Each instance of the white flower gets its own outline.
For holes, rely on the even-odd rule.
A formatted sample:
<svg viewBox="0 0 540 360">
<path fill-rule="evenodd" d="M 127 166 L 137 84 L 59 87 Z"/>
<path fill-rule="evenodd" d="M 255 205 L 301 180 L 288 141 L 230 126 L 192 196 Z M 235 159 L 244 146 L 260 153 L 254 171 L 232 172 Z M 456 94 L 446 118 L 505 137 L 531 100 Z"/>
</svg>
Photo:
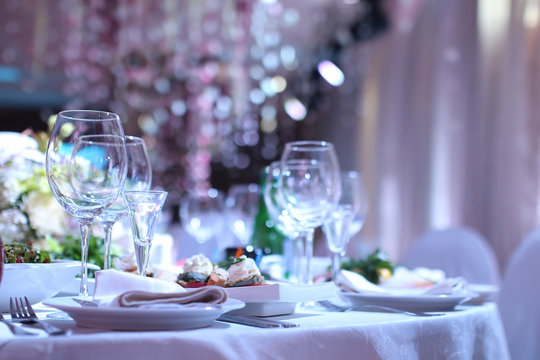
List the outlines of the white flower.
<svg viewBox="0 0 540 360">
<path fill-rule="evenodd" d="M 10 208 L 12 209 L 7 209 L 0 212 L 0 233 L 3 241 L 9 243 L 13 242 L 17 242 L 25 240 L 27 236 L 30 231 L 28 224 L 28 220 L 24 214 L 19 210 L 15 208 Z"/>
<path fill-rule="evenodd" d="M 5 209 L 13 207 L 13 206 L 20 195 L 20 190 L 16 178 L 4 173 L 0 175 L 0 209 Z"/>
<path fill-rule="evenodd" d="M 33 158 L 40 152 L 38 149 L 38 144 L 36 140 L 29 136 L 24 134 L 12 132 L 0 132 L 0 164 L 6 164 L 7 162 L 14 161 L 16 162 L 28 158 Z"/>
<path fill-rule="evenodd" d="M 59 204 L 53 196 L 34 191 L 29 193 L 23 197 L 23 208 L 28 216 L 30 226 L 37 232 L 38 236 L 53 235 L 65 235 L 65 218 L 66 214 L 64 209 Z"/>
</svg>

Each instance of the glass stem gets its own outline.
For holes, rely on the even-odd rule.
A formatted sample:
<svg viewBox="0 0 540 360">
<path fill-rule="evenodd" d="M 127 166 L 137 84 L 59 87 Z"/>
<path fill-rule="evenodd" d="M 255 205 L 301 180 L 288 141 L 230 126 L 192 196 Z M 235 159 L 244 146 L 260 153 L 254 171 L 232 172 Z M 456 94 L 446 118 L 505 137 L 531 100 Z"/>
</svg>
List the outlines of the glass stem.
<svg viewBox="0 0 540 360">
<path fill-rule="evenodd" d="M 292 260 L 293 274 L 293 281 L 296 283 L 304 283 L 303 276 L 304 278 L 303 269 L 304 248 L 304 244 L 305 232 L 298 232 L 296 236 L 293 241 L 293 256 Z"/>
<path fill-rule="evenodd" d="M 341 269 L 341 254 L 338 250 L 338 252 L 333 252 L 332 255 L 332 281 L 336 282 Z"/>
<path fill-rule="evenodd" d="M 138 274 L 142 276 L 146 276 L 146 273 L 149 260 L 149 256 L 151 245 L 152 244 L 145 245 L 141 245 L 136 242 L 134 242 L 135 253 L 137 264 L 138 270 Z"/>
<path fill-rule="evenodd" d="M 81 277 L 79 295 L 84 296 L 89 296 L 88 287 L 88 268 L 87 264 L 88 260 L 88 255 L 89 239 L 91 231 L 91 221 L 86 223 L 80 223 L 81 243 Z"/>
<path fill-rule="evenodd" d="M 104 230 L 104 246 L 105 250 L 104 255 L 104 269 L 106 270 L 111 268 L 111 254 L 112 234 L 112 230 L 114 226 L 115 222 L 106 221 L 102 221 L 101 224 Z"/>
<path fill-rule="evenodd" d="M 310 228 L 305 231 L 304 244 L 304 259 L 305 257 L 304 271 L 303 284 L 313 284 L 312 269 L 311 265 L 313 254 L 313 247 L 314 229 Z"/>
</svg>

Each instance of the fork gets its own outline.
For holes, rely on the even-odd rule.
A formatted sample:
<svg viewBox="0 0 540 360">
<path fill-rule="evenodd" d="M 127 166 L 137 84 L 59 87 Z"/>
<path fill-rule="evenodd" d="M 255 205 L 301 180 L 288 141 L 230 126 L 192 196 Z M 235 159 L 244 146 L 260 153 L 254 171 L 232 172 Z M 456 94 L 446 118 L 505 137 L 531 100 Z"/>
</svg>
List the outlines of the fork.
<svg viewBox="0 0 540 360">
<path fill-rule="evenodd" d="M 43 321 L 39 320 L 30 303 L 27 297 L 25 295 L 24 300 L 24 304 L 22 298 L 10 298 L 10 310 L 12 322 L 19 322 L 25 324 L 36 324 L 46 331 L 50 335 L 67 335 L 71 331 L 61 329 L 53 325 Z"/>
<path fill-rule="evenodd" d="M 0 313 L 0 322 L 2 322 L 6 324 L 10 330 L 14 335 L 38 335 L 38 334 L 17 326 L 5 319 L 4 318 L 1 312 Z"/>
</svg>

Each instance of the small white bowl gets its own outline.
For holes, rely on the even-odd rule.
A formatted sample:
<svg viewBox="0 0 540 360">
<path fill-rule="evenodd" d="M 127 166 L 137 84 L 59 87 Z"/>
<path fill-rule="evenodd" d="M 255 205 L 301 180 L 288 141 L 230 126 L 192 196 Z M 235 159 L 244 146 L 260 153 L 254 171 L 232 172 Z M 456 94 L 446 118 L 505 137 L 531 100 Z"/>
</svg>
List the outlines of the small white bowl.
<svg viewBox="0 0 540 360">
<path fill-rule="evenodd" d="M 16 263 L 4 264 L 4 269 L 3 278 L 0 287 L 0 312 L 9 312 L 9 301 L 10 297 L 28 297 L 31 304 L 38 303 L 59 293 L 66 284 L 69 284 L 76 275 L 80 273 L 81 265 L 79 261 L 54 261 L 50 263 Z"/>
</svg>

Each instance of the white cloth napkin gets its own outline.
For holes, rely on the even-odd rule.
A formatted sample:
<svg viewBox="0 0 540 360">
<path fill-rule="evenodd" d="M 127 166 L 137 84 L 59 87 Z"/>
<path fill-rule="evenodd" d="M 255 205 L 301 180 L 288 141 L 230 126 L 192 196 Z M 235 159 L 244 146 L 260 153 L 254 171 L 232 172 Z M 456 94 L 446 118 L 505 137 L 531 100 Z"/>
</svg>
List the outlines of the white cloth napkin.
<svg viewBox="0 0 540 360">
<path fill-rule="evenodd" d="M 193 290 L 187 290 L 175 283 L 158 279 L 143 277 L 136 275 L 115 270 L 105 270 L 96 272 L 96 276 L 94 298 L 94 302 L 99 306 L 136 307 L 152 308 L 157 307 L 161 308 L 164 307 L 201 303 L 208 304 L 219 304 L 224 303 L 227 299 L 227 294 L 222 288 L 215 286 L 209 286 Z"/>
<path fill-rule="evenodd" d="M 409 288 L 403 289 L 391 288 L 387 288 L 371 283 L 361 275 L 357 273 L 345 270 L 341 270 L 338 276 L 337 283 L 340 288 L 346 291 L 350 291 L 359 293 L 372 294 L 403 295 L 448 295 L 457 293 L 466 290 L 467 284 L 465 280 L 461 278 L 449 278 L 428 288 Z"/>
<path fill-rule="evenodd" d="M 224 289 L 216 286 L 209 286 L 183 292 L 171 293 L 157 293 L 141 291 L 129 291 L 122 294 L 117 297 L 111 302 L 110 306 L 131 307 L 164 307 L 164 305 L 188 305 L 204 303 L 216 305 L 224 303 L 227 299 L 227 294 Z"/>
<path fill-rule="evenodd" d="M 1 346 L 6 342 L 15 336 L 16 335 L 13 335 L 11 331 L 8 327 L 7 325 L 0 321 L 0 346 Z"/>
</svg>

